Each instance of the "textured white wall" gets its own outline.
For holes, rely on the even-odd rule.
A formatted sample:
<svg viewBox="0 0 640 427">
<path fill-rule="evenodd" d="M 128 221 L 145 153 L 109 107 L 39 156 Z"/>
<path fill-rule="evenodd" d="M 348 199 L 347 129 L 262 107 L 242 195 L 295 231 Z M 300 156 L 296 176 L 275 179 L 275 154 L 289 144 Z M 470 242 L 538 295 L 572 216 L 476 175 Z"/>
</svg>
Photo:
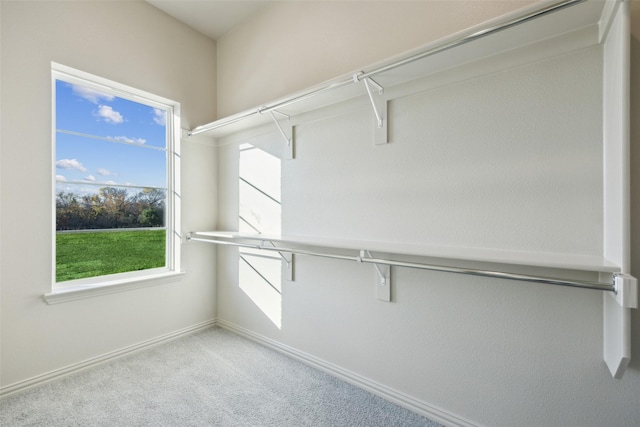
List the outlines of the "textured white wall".
<svg viewBox="0 0 640 427">
<path fill-rule="evenodd" d="M 1 315 L 1 381 L 5 386 L 215 318 L 215 279 L 212 258 L 215 252 L 212 248 L 184 246 L 182 267 L 188 274 L 177 282 L 50 306 L 44 303 L 42 295 L 51 291 L 52 234 L 51 229 L 52 201 L 51 190 L 52 168 L 51 141 L 51 60 L 175 100 L 182 104 L 182 126 L 188 128 L 215 116 L 215 43 L 143 2 L 3 2 L 2 8 L 2 134 Z M 185 230 L 212 227 L 215 223 L 216 174 L 213 167 L 217 150 L 208 145 L 185 142 L 182 146 L 183 226 Z"/>
<path fill-rule="evenodd" d="M 519 251 L 597 255 L 602 253 L 602 150 L 600 49 L 596 47 L 564 57 L 504 71 L 393 100 L 389 104 L 389 144 L 372 151 L 369 137 L 372 114 L 369 107 L 333 118 L 296 126 L 297 160 L 283 162 L 283 228 L 287 233 L 443 246 L 500 249 Z M 566 99 L 575 100 L 580 109 L 566 108 Z"/>
<path fill-rule="evenodd" d="M 473 0 L 451 1 L 446 0 L 414 1 L 393 0 L 389 1 L 278 1 L 258 13 L 254 18 L 235 28 L 218 40 L 218 112 L 221 117 L 254 107 L 343 74 L 358 71 L 360 67 L 374 63 L 534 2 L 533 0 L 497 1 Z"/>
<path fill-rule="evenodd" d="M 638 425 L 640 418 L 640 317 L 633 312 L 633 360 L 622 381 L 612 379 L 602 360 L 602 295 L 597 292 L 395 268 L 393 304 L 373 299 L 373 273 L 359 264 L 298 256 L 295 282 L 283 284 L 281 327 L 275 326 L 237 286 L 238 272 L 232 256 L 220 250 L 218 280 L 218 317 L 365 377 L 476 424 L 498 426 L 559 425 L 571 426 Z M 505 146 L 480 158 L 499 160 L 480 181 L 472 181 L 469 168 L 441 172 L 466 177 L 466 182 L 507 209 L 492 215 L 484 198 L 459 209 L 481 209 L 489 223 L 489 234 L 475 226 L 463 231 L 455 227 L 456 217 L 413 201 L 430 191 L 424 183 L 410 195 L 406 177 L 428 175 L 440 185 L 455 185 L 436 173 L 424 143 L 424 130 L 455 125 L 457 119 L 442 114 L 431 101 L 431 95 L 444 102 L 465 93 L 489 94 L 502 106 L 486 108 L 496 114 L 496 124 L 507 132 L 526 133 L 526 125 L 513 123 L 519 107 L 508 103 L 510 90 L 525 96 L 550 98 L 556 105 L 582 96 L 585 114 L 599 121 L 601 99 L 596 88 L 600 76 L 584 73 L 585 66 L 599 52 L 595 49 L 574 53 L 559 66 L 552 61 L 510 72 L 508 88 L 500 83 L 501 75 L 491 76 L 477 86 L 458 85 L 391 103 L 392 145 L 373 148 L 370 141 L 370 107 L 344 109 L 348 113 L 302 124 L 296 128 L 297 159 L 283 164 L 283 232 L 365 238 L 374 232 L 389 240 L 396 229 L 402 240 L 436 234 L 443 244 L 458 244 L 468 238 L 475 243 L 517 249 L 521 246 L 572 253 L 600 253 L 602 210 L 589 204 L 601 203 L 599 124 L 551 111 L 543 113 L 555 138 L 566 134 L 561 146 L 538 151 L 525 143 L 504 154 Z M 236 112 L 338 75 L 523 5 L 516 2 L 477 2 L 462 21 L 446 13 L 448 5 L 434 2 L 395 3 L 385 29 L 386 44 L 369 43 L 382 29 L 360 18 L 362 10 L 352 4 L 276 4 L 219 41 L 219 111 L 223 114 Z M 237 225 L 237 147 L 230 144 L 219 149 L 220 228 Z M 531 182 L 511 182 L 505 161 L 525 157 L 544 158 L 543 151 L 553 149 L 582 165 L 567 166 L 572 172 L 567 175 L 561 164 L 537 163 L 550 170 L 531 169 Z M 632 274 L 640 276 L 639 189 L 638 181 L 640 130 L 632 119 Z M 632 117 L 638 114 L 640 54 L 640 6 L 633 1 Z M 507 197 L 480 185 L 502 176 L 507 192 L 527 184 L 540 204 L 529 206 L 532 211 L 515 202 L 522 194 Z M 481 129 L 484 124 L 473 119 L 484 106 L 475 98 L 460 113 Z M 557 72 L 577 75 L 576 86 L 554 85 Z M 336 16 L 329 35 L 319 31 L 326 23 L 322 16 Z M 458 126 L 455 141 L 463 141 L 473 130 Z M 446 223 L 441 229 L 415 219 L 422 217 Z M 400 123 L 412 118 L 421 126 L 400 128 Z M 456 145 L 445 155 L 467 155 Z M 413 15 L 400 26 L 393 17 Z M 426 125 L 425 117 L 436 117 L 435 124 Z M 421 166 L 419 159 L 424 156 L 431 169 Z M 526 172 L 527 163 L 520 163 L 519 176 Z M 519 211 L 524 224 L 512 221 Z M 431 27 L 443 29 L 444 33 L 429 33 Z M 553 180 L 553 176 L 570 178 L 570 182 Z M 442 193 L 440 203 L 452 203 Z M 372 10 L 388 7 L 375 3 Z M 500 118 L 510 119 L 504 128 Z M 508 222 L 500 229 L 500 218 Z"/>
</svg>

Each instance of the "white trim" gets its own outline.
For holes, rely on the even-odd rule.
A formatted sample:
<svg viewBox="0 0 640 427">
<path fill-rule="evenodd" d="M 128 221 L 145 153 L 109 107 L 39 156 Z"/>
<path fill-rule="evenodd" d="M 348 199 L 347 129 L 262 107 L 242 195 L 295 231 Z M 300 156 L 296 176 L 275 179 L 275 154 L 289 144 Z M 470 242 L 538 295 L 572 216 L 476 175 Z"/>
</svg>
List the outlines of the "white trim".
<svg viewBox="0 0 640 427">
<path fill-rule="evenodd" d="M 246 329 L 222 319 L 213 319 L 141 342 L 58 369 L 17 382 L 0 388 L 0 397 L 4 397 L 63 377 L 114 360 L 209 328 L 218 326 L 286 355 L 390 401 L 444 425 L 458 427 L 477 427 L 478 425 L 460 417 L 416 399 L 350 371 Z"/>
<path fill-rule="evenodd" d="M 630 197 L 630 119 L 630 2 L 624 2 L 615 10 L 609 20 L 610 24 L 604 43 L 603 70 L 603 164 L 604 175 L 603 186 L 603 232 L 603 246 L 604 256 L 621 266 L 621 274 L 629 273 L 631 269 Z M 622 377 L 632 357 L 631 332 L 631 307 L 637 306 L 637 295 L 629 295 L 629 302 L 620 305 L 620 298 L 603 297 L 603 358 L 613 377 L 618 379 Z M 626 281 L 621 278 L 621 284 Z"/>
<path fill-rule="evenodd" d="M 97 90 L 110 92 L 119 97 L 139 103 L 151 104 L 151 106 L 167 110 L 167 106 L 179 104 L 177 102 L 151 93 L 86 72 L 51 61 L 51 69 L 55 80 L 56 76 L 60 79 L 68 82 L 85 86 L 91 86 Z"/>
<path fill-rule="evenodd" d="M 165 191 L 167 191 L 167 187 L 161 187 L 145 185 L 131 184 L 123 184 L 103 182 L 98 181 L 76 180 L 59 179 L 55 178 L 56 183 L 62 183 L 66 184 L 77 185 L 101 187 L 126 188 L 141 189 L 155 189 Z"/>
<path fill-rule="evenodd" d="M 167 212 L 166 225 L 171 225 L 171 233 L 167 237 L 167 251 L 166 256 L 168 268 L 173 271 L 181 271 L 182 218 L 181 155 L 181 105 L 175 101 L 171 106 L 172 119 L 167 120 L 167 138 L 171 146 L 168 152 L 167 185 L 168 194 L 166 199 L 170 201 L 170 208 Z"/>
<path fill-rule="evenodd" d="M 128 291 L 156 285 L 179 281 L 187 273 L 183 272 L 166 272 L 152 275 L 148 274 L 140 277 L 129 278 L 113 281 L 105 281 L 98 284 L 86 285 L 81 285 L 55 288 L 54 291 L 43 296 L 44 301 L 49 305 L 67 302 L 120 292 Z"/>
<path fill-rule="evenodd" d="M 144 341 L 92 358 L 21 381 L 0 388 L 0 396 L 2 397 L 22 391 L 27 389 L 80 371 L 145 349 L 168 342 L 199 331 L 205 329 L 216 326 L 216 320 L 210 320 Z"/>
<path fill-rule="evenodd" d="M 136 147 L 146 149 L 150 149 L 158 151 L 166 152 L 167 150 L 166 146 L 164 148 L 147 144 L 132 142 L 125 141 L 112 138 L 89 134 L 68 130 L 60 129 L 56 129 L 56 133 L 60 133 L 73 136 L 104 141 Z"/>
<path fill-rule="evenodd" d="M 216 325 L 276 351 L 286 355 L 356 386 L 446 426 L 457 427 L 477 427 L 478 425 L 457 415 L 451 413 L 416 399 L 410 396 L 348 370 L 279 342 L 244 328 L 226 320 L 217 318 Z"/>
</svg>

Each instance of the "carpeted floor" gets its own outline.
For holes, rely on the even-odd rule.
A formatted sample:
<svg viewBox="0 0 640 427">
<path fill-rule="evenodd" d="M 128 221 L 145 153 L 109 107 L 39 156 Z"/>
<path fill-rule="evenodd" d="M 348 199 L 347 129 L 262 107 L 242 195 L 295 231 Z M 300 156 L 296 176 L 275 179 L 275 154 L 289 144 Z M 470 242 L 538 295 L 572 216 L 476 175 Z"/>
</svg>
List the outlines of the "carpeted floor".
<svg viewBox="0 0 640 427">
<path fill-rule="evenodd" d="M 40 427 L 75 426 L 282 426 L 367 426 L 422 426 L 435 427 L 439 424 L 285 356 L 222 329 L 213 328 L 6 397 L 0 400 L 0 425 L 4 427 L 36 426 Z"/>
</svg>

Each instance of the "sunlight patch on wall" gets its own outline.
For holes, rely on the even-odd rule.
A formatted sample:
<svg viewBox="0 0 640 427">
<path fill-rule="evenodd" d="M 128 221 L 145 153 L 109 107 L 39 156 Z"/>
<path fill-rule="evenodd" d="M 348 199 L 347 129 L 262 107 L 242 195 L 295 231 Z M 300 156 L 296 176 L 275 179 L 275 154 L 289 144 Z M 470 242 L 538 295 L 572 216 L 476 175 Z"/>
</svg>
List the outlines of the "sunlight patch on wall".
<svg viewBox="0 0 640 427">
<path fill-rule="evenodd" d="M 239 148 L 240 152 L 239 179 L 239 231 L 247 233 L 276 234 L 281 233 L 281 160 L 269 153 L 251 144 L 242 144 Z M 282 261 L 277 253 L 241 248 L 239 252 L 239 286 L 254 303 L 277 327 L 281 329 L 282 293 Z"/>
<path fill-rule="evenodd" d="M 271 258 L 241 253 L 239 263 L 239 286 L 245 293 L 278 328 L 281 328 L 281 262 L 279 258 Z"/>
</svg>

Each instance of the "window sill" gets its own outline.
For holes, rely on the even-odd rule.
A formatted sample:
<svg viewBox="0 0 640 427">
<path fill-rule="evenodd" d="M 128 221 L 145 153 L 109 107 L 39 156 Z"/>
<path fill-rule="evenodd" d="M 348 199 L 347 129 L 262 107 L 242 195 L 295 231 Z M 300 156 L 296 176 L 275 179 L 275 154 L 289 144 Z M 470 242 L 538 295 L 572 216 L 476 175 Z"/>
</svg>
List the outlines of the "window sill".
<svg viewBox="0 0 640 427">
<path fill-rule="evenodd" d="M 171 282 L 178 281 L 187 273 L 183 272 L 168 272 L 136 278 L 132 278 L 103 283 L 99 285 L 92 285 L 76 286 L 58 289 L 43 296 L 44 301 L 49 305 L 67 302 L 109 294 L 147 287 Z"/>
</svg>

